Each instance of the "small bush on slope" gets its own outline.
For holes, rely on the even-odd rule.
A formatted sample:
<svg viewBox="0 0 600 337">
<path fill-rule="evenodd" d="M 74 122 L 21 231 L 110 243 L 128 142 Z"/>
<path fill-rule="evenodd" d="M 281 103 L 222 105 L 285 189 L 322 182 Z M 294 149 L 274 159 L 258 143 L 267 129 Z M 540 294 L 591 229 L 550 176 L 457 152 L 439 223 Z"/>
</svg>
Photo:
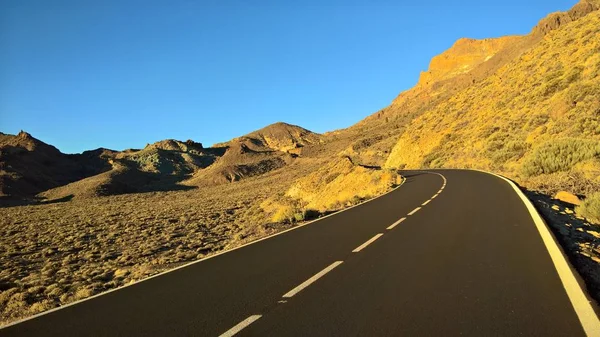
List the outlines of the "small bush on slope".
<svg viewBox="0 0 600 337">
<path fill-rule="evenodd" d="M 597 224 L 600 224 L 600 192 L 596 192 L 588 197 L 584 201 L 580 206 L 576 208 L 576 213 L 581 216 L 587 218 L 588 220 Z"/>
<path fill-rule="evenodd" d="M 559 139 L 555 141 L 547 141 L 533 151 L 524 162 L 522 167 L 524 175 L 528 177 L 544 174 L 549 174 L 562 171 L 569 171 L 578 163 L 596 158 L 600 158 L 600 141 L 581 139 L 566 138 L 568 139 Z"/>
</svg>

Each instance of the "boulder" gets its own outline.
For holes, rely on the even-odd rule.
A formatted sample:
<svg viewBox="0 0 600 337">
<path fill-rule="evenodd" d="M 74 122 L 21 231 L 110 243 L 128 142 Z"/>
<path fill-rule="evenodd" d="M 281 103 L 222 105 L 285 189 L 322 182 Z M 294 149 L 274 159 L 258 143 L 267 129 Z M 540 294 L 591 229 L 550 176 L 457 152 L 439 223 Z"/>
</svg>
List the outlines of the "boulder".
<svg viewBox="0 0 600 337">
<path fill-rule="evenodd" d="M 566 191 L 559 191 L 554 197 L 554 199 L 560 200 L 560 201 L 574 205 L 580 205 L 581 201 L 576 195 Z"/>
</svg>

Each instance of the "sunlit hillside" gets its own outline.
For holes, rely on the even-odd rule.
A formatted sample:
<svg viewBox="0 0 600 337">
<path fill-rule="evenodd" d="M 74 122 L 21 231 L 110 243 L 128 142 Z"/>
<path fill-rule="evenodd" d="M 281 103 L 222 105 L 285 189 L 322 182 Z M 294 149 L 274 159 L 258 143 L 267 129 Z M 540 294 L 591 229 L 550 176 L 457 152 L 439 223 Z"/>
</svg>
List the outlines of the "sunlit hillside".
<svg viewBox="0 0 600 337">
<path fill-rule="evenodd" d="M 498 69 L 488 77 L 452 94 L 446 99 L 429 104 L 421 115 L 410 122 L 405 128 L 387 161 L 386 166 L 403 168 L 444 167 L 479 168 L 505 173 L 530 186 L 550 191 L 565 189 L 584 194 L 600 190 L 600 37 L 600 13 L 596 11 L 551 31 L 542 39 L 521 55 Z"/>
</svg>

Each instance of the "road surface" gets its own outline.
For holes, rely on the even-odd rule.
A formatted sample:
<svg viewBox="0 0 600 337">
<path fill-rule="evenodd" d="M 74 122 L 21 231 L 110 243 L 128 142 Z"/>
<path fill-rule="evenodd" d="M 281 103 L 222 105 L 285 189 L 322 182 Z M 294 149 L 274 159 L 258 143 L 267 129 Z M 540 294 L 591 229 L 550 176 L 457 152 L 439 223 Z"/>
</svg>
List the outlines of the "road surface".
<svg viewBox="0 0 600 337">
<path fill-rule="evenodd" d="M 276 236 L 139 283 L 0 330 L 0 336 L 212 336 L 237 334 L 241 336 L 503 336 L 584 336 L 584 330 L 528 211 L 511 186 L 499 177 L 475 171 L 445 170 L 438 173 L 406 172 L 407 180 L 400 188 L 372 201 Z"/>
</svg>

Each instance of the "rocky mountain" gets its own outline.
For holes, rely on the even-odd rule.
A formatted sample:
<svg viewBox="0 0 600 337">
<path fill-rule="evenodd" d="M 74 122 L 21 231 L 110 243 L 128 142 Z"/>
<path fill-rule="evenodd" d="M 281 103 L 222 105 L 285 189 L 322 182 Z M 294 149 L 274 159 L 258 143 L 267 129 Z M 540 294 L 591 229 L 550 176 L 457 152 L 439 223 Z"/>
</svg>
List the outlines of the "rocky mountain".
<svg viewBox="0 0 600 337">
<path fill-rule="evenodd" d="M 598 128 L 599 90 L 599 0 L 582 0 L 569 11 L 549 14 L 527 35 L 478 40 L 466 38 L 459 39 L 451 48 L 432 59 L 428 70 L 422 73 L 415 87 L 399 94 L 390 105 L 348 128 L 320 135 L 290 124 L 276 123 L 243 136 L 207 148 L 193 141 L 166 140 L 151 144 L 140 150 L 114 151 L 100 149 L 77 155 L 65 155 L 25 133 L 16 136 L 4 135 L 0 138 L 1 191 L 4 195 L 29 196 L 61 186 L 60 193 L 48 192 L 45 197 L 57 197 L 68 192 L 67 184 L 78 182 L 75 195 L 94 195 L 188 188 L 226 183 L 264 174 L 287 166 L 299 156 L 310 158 L 327 158 L 346 156 L 360 165 L 372 167 L 476 167 L 495 170 L 532 182 L 534 186 L 542 187 L 536 177 L 550 175 L 558 188 L 565 184 L 566 176 L 576 170 L 589 187 L 598 184 L 591 177 L 600 165 L 596 160 L 596 145 L 600 132 Z M 550 169 L 539 163 L 550 153 L 563 153 L 565 148 L 585 149 L 583 153 L 567 153 L 575 159 L 557 169 Z"/>
<path fill-rule="evenodd" d="M 596 149 L 600 135 L 599 102 L 600 98 L 599 65 L 600 0 L 582 0 L 569 11 L 551 14 L 542 20 L 529 34 L 480 40 L 460 39 L 448 50 L 433 58 L 427 71 L 421 73 L 419 81 L 414 87 L 399 94 L 391 104 L 349 128 L 325 134 L 325 142 L 330 145 L 337 142 L 345 153 L 366 164 L 391 168 L 450 167 L 471 167 L 491 170 L 505 174 L 533 188 L 551 192 L 562 189 L 584 194 L 599 188 L 600 164 Z M 546 167 L 549 161 L 564 163 L 556 167 Z"/>
<path fill-rule="evenodd" d="M 318 145 L 321 141 L 322 136 L 298 126 L 279 122 L 234 139 L 226 143 L 214 144 L 215 148 L 225 149 L 224 155 L 209 168 L 198 172 L 184 184 L 196 186 L 218 184 L 226 182 L 232 182 L 249 177 L 260 175 L 285 166 L 289 164 L 297 157 L 301 155 L 305 146 Z"/>
<path fill-rule="evenodd" d="M 421 73 L 417 87 L 422 88 L 431 86 L 435 83 L 468 73 L 478 66 L 494 57 L 500 51 L 518 42 L 523 37 L 517 36 L 506 36 L 508 37 L 492 38 L 478 40 L 466 38 L 462 38 L 456 41 L 452 47 L 443 53 L 432 58 L 428 70 Z"/>
<path fill-rule="evenodd" d="M 226 183 L 266 173 L 285 166 L 299 155 L 303 146 L 320 143 L 320 136 L 300 127 L 283 123 L 277 123 L 225 143 L 206 148 L 200 143 L 189 140 L 185 142 L 169 139 L 150 144 L 141 150 L 133 149 L 122 151 L 99 149 L 72 155 L 64 154 L 54 147 L 44 143 L 24 132 L 14 135 L 0 134 L 0 190 L 5 198 L 30 198 L 36 195 L 39 199 L 48 200 L 76 197 L 90 197 L 128 193 L 169 190 L 189 189 L 200 186 Z"/>
<path fill-rule="evenodd" d="M 268 125 L 268 126 L 250 133 L 241 137 L 236 138 L 228 142 L 214 145 L 217 146 L 229 146 L 236 143 L 244 144 L 249 148 L 259 151 L 270 150 L 294 153 L 298 153 L 302 147 L 321 143 L 321 136 L 317 134 L 298 126 L 280 122 Z"/>
<path fill-rule="evenodd" d="M 447 64 L 446 75 L 441 81 L 448 83 L 466 76 L 478 79 L 467 85 L 443 93 L 444 100 L 430 99 L 423 101 L 424 110 L 406 126 L 406 131 L 401 134 L 385 165 L 389 167 L 473 167 L 503 172 L 522 181 L 529 181 L 534 187 L 554 190 L 569 187 L 573 189 L 570 179 L 578 181 L 577 194 L 600 188 L 600 92 L 600 13 L 596 2 L 582 1 L 568 12 L 552 14 L 541 21 L 531 34 L 520 39 L 529 41 L 529 48 L 520 45 L 517 55 L 512 42 L 495 54 L 514 55 L 490 67 L 486 63 L 493 60 L 496 55 L 464 74 L 454 70 L 472 66 L 469 60 L 462 66 L 462 56 Z M 400 113 L 403 106 L 399 97 L 390 108 L 390 113 Z M 490 75 L 484 78 L 479 76 L 485 72 L 480 68 L 485 66 Z M 455 77 L 447 76 L 456 72 Z"/>
<path fill-rule="evenodd" d="M 85 152 L 79 155 L 70 155 L 64 154 L 54 147 L 36 139 L 26 132 L 21 131 L 18 135 L 11 135 L 0 133 L 0 196 L 16 196 L 20 197 L 37 194 L 42 191 L 59 186 L 100 173 L 111 168 L 106 158 L 111 155 L 113 151 L 102 149 Z"/>
</svg>

